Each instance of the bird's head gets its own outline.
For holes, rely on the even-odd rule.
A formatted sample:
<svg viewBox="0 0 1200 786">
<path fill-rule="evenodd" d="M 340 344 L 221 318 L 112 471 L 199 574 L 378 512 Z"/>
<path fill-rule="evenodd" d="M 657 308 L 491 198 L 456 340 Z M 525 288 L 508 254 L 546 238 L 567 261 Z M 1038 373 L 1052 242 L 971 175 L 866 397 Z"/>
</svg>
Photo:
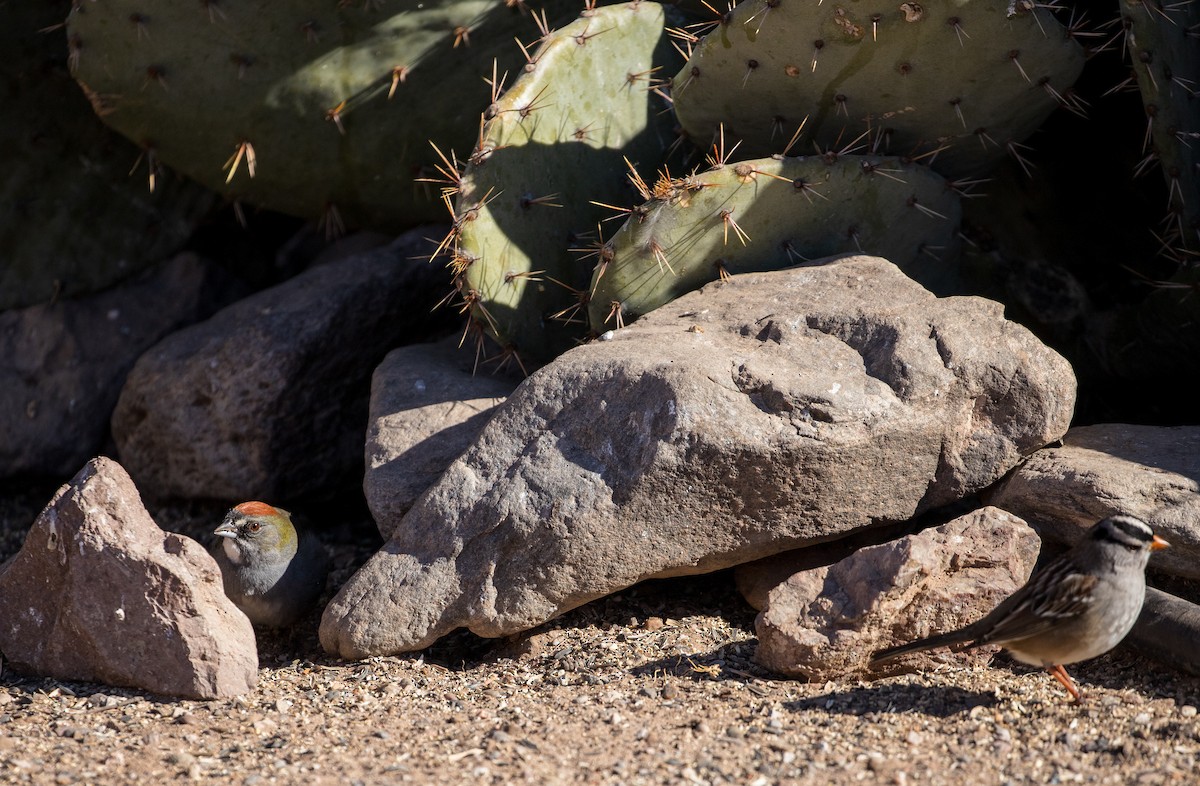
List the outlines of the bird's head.
<svg viewBox="0 0 1200 786">
<path fill-rule="evenodd" d="M 1094 525 L 1089 536 L 1096 542 L 1119 546 L 1126 551 L 1148 556 L 1150 552 L 1165 549 L 1170 545 L 1166 540 L 1155 534 L 1148 524 L 1134 516 L 1119 514 L 1107 518 Z"/>
<path fill-rule="evenodd" d="M 287 511 L 256 501 L 241 503 L 230 510 L 214 533 L 222 538 L 224 552 L 234 564 L 239 565 L 262 559 L 281 559 L 290 560 L 296 553 L 298 544 L 297 533 Z"/>
</svg>

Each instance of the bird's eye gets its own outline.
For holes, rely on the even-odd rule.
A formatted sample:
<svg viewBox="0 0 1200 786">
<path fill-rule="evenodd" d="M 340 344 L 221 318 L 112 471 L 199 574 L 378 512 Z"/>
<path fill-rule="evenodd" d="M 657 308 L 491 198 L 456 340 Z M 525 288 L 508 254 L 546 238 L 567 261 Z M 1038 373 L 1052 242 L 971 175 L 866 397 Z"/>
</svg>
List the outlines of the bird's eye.
<svg viewBox="0 0 1200 786">
<path fill-rule="evenodd" d="M 251 532 L 256 532 L 260 530 L 262 526 L 260 522 L 256 521 L 252 521 L 247 523 L 247 529 Z"/>
</svg>

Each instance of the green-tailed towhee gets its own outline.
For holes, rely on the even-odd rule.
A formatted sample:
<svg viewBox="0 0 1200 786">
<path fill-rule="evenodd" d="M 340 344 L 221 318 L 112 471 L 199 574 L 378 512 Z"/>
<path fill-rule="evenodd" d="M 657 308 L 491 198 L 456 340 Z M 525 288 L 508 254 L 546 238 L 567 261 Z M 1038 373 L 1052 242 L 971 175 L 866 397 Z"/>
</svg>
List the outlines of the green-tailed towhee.
<svg viewBox="0 0 1200 786">
<path fill-rule="evenodd" d="M 324 588 L 329 569 L 329 557 L 322 543 L 315 536 L 297 533 L 288 512 L 261 502 L 253 501 L 240 504 L 230 510 L 221 524 L 214 532 L 221 540 L 210 549 L 221 570 L 226 594 L 254 624 L 280 628 L 292 625 L 314 605 Z"/>
</svg>

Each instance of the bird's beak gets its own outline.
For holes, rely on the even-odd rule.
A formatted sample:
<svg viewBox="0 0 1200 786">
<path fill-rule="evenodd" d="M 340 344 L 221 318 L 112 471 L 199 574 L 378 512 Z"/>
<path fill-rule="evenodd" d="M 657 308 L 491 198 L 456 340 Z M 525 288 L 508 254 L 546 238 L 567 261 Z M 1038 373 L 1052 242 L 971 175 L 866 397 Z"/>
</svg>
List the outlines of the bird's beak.
<svg viewBox="0 0 1200 786">
<path fill-rule="evenodd" d="M 1170 546 L 1169 542 L 1155 534 L 1149 548 L 1153 551 L 1157 551 L 1165 549 Z"/>
<path fill-rule="evenodd" d="M 223 521 L 214 532 L 215 535 L 227 538 L 236 538 L 238 535 L 238 528 L 232 521 Z"/>
</svg>

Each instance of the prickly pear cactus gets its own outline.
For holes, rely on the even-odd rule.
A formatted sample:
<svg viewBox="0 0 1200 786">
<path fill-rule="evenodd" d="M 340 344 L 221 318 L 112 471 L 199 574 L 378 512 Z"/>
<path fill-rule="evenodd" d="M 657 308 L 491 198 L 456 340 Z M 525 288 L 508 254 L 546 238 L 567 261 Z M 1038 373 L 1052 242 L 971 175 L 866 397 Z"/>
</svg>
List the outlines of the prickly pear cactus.
<svg viewBox="0 0 1200 786">
<path fill-rule="evenodd" d="M 723 122 L 726 133 L 745 141 L 740 155 L 764 155 L 779 151 L 802 121 L 804 129 L 797 152 L 813 149 L 913 156 L 939 151 L 927 159 L 935 169 L 951 177 L 977 173 L 1005 155 L 1022 156 L 1020 144 L 1060 103 L 1075 109 L 1069 89 L 1083 68 L 1083 51 L 1053 16 L 1030 0 L 858 0 L 852 4 L 840 0 L 748 0 L 727 13 L 703 38 L 693 41 L 691 59 L 675 77 L 672 94 L 680 123 L 691 138 L 705 144 Z"/>
<path fill-rule="evenodd" d="M 142 147 L 147 159 L 164 163 L 227 196 L 297 216 L 324 218 L 331 229 L 343 223 L 391 230 L 445 214 L 435 190 L 413 185 L 423 166 L 433 158 L 427 139 L 466 150 L 474 141 L 478 108 L 487 104 L 488 88 L 481 79 L 498 56 L 501 70 L 518 67 L 519 53 L 513 53 L 512 37 L 530 25 L 527 12 L 504 0 L 372 0 L 352 3 L 335 0 L 152 2 L 145 0 L 99 0 L 76 4 L 67 24 L 72 71 L 104 121 Z M 570 0 L 547 0 L 551 19 L 558 9 L 576 6 Z"/>
<path fill-rule="evenodd" d="M 655 198 L 638 208 L 612 239 L 593 275 L 589 318 L 595 332 L 615 328 L 717 278 L 738 273 L 777 269 L 840 253 L 869 253 L 887 258 L 917 280 L 941 294 L 957 290 L 953 267 L 961 208 L 958 195 L 942 177 L 924 167 L 887 158 L 854 155 L 841 157 L 769 158 L 722 165 L 701 174 L 677 179 L 661 177 L 653 188 Z"/>
<path fill-rule="evenodd" d="M 0 202 L 0 311 L 102 289 L 174 253 L 215 202 L 209 193 L 178 178 L 160 177 L 152 194 L 145 178 L 129 178 L 129 170 L 139 151 L 98 121 L 69 77 L 62 37 L 38 32 L 57 23 L 67 11 L 68 3 L 7 3 L 0 26 L 0 101 L 4 107 L 0 115 Z"/>
<path fill-rule="evenodd" d="M 1200 85 L 1200 3 L 1194 0 L 1163 3 L 1158 0 L 1120 0 L 1128 50 L 1146 111 L 1148 160 L 1158 160 L 1168 187 L 1166 231 L 1161 234 L 1170 246 L 1178 245 L 1194 254 L 1200 249 Z"/>
<path fill-rule="evenodd" d="M 452 247 L 456 284 L 477 325 L 493 336 L 508 353 L 535 362 L 552 358 L 583 336 L 586 316 L 584 299 L 591 267 L 588 246 L 596 241 L 599 221 L 612 211 L 594 203 L 627 204 L 631 197 L 625 161 L 657 163 L 674 135 L 659 115 L 661 107 L 651 90 L 656 69 L 680 62 L 666 39 L 664 9 L 652 2 L 637 2 L 586 10 L 575 22 L 544 35 L 519 77 L 487 110 L 482 134 L 459 184 L 455 229 L 447 244 Z"/>
</svg>

